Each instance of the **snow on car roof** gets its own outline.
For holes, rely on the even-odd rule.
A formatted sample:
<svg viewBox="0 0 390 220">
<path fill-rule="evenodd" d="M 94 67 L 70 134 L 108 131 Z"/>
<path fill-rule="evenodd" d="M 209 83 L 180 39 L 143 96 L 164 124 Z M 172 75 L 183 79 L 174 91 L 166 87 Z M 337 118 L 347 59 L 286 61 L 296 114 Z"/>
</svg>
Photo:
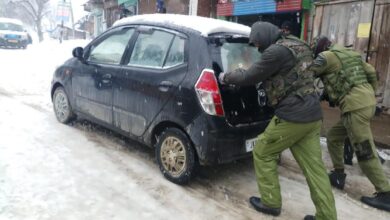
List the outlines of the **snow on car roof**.
<svg viewBox="0 0 390 220">
<path fill-rule="evenodd" d="M 11 23 L 23 26 L 23 23 L 19 20 L 15 19 L 7 18 L 0 17 L 0 22 L 9 23 Z"/>
<path fill-rule="evenodd" d="M 215 33 L 233 33 L 245 35 L 249 35 L 250 31 L 250 27 L 243 25 L 231 22 L 216 19 L 197 16 L 182 15 L 176 14 L 146 14 L 144 15 L 140 15 L 124 18 L 114 23 L 113 27 L 114 26 L 129 24 L 136 24 L 140 22 L 153 23 L 181 26 L 187 28 L 195 30 L 199 32 L 204 36 Z"/>
</svg>

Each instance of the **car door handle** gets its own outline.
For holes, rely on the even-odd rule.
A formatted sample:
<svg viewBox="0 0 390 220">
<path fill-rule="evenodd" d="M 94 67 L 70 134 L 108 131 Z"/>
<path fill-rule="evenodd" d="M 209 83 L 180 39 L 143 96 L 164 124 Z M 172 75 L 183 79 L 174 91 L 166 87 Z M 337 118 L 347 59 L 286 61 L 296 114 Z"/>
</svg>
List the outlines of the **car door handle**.
<svg viewBox="0 0 390 220">
<path fill-rule="evenodd" d="M 105 84 L 110 84 L 112 79 L 112 75 L 110 74 L 104 74 L 102 77 L 102 83 Z"/>
<path fill-rule="evenodd" d="M 159 85 L 159 90 L 163 92 L 167 92 L 173 85 L 173 83 L 169 81 L 162 81 Z"/>
</svg>

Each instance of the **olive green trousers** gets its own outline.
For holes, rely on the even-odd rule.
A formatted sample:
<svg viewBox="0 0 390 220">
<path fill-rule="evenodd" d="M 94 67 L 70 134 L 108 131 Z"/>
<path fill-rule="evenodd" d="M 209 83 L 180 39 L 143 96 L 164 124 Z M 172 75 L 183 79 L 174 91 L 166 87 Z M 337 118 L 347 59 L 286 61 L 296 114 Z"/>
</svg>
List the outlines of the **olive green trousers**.
<svg viewBox="0 0 390 220">
<path fill-rule="evenodd" d="M 348 136 L 358 160 L 359 165 L 361 169 L 375 187 L 378 192 L 386 192 L 390 191 L 390 185 L 381 165 L 377 154 L 370 126 L 370 121 L 375 113 L 375 106 L 371 106 L 342 114 L 341 119 L 337 124 L 330 129 L 327 135 L 327 139 L 328 149 L 335 169 L 344 169 L 343 155 L 344 141 Z"/>
<path fill-rule="evenodd" d="M 309 187 L 312 200 L 316 208 L 316 220 L 333 220 L 337 219 L 335 203 L 330 183 L 322 158 L 322 152 L 320 146 L 320 135 L 321 121 L 317 121 L 309 123 L 294 123 L 285 121 L 274 116 L 264 133 L 260 134 L 253 152 L 255 170 L 259 192 L 260 192 L 262 201 L 266 206 L 279 209 L 282 205 L 281 193 L 277 170 L 277 163 L 280 153 L 285 149 L 290 148 L 291 152 L 301 168 L 306 178 Z"/>
</svg>

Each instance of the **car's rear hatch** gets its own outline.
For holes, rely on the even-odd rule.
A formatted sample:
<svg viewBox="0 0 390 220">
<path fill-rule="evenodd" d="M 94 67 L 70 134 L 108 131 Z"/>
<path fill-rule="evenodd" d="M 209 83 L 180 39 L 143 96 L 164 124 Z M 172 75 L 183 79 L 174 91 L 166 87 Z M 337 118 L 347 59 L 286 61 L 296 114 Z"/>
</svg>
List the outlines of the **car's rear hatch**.
<svg viewBox="0 0 390 220">
<path fill-rule="evenodd" d="M 222 98 L 223 107 L 226 119 L 229 124 L 233 126 L 243 126 L 271 119 L 273 113 L 273 109 L 267 105 L 266 94 L 261 85 L 245 86 L 219 85 Z M 219 34 L 208 37 L 211 54 L 213 61 L 213 70 L 217 78 L 221 72 L 229 72 L 239 68 L 248 69 L 252 64 L 260 59 L 261 55 L 256 48 L 248 45 L 249 38 L 242 36 L 227 34 Z"/>
</svg>

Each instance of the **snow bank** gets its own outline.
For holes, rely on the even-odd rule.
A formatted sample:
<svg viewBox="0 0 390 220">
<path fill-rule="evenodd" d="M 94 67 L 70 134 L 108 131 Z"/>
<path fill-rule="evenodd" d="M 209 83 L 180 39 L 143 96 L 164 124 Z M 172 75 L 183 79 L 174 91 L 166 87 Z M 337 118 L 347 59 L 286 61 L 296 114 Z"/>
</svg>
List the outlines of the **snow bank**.
<svg viewBox="0 0 390 220">
<path fill-rule="evenodd" d="M 29 45 L 26 50 L 16 49 L 0 49 L 1 71 L 0 90 L 6 90 L 13 95 L 24 97 L 29 102 L 37 102 L 42 107 L 51 109 L 50 87 L 53 74 L 55 69 L 65 61 L 72 57 L 72 51 L 75 46 L 84 46 L 89 42 L 84 40 L 73 40 L 65 41 L 61 44 L 57 41 L 51 40 L 47 40 L 40 43 L 34 43 L 33 45 Z"/>
</svg>

